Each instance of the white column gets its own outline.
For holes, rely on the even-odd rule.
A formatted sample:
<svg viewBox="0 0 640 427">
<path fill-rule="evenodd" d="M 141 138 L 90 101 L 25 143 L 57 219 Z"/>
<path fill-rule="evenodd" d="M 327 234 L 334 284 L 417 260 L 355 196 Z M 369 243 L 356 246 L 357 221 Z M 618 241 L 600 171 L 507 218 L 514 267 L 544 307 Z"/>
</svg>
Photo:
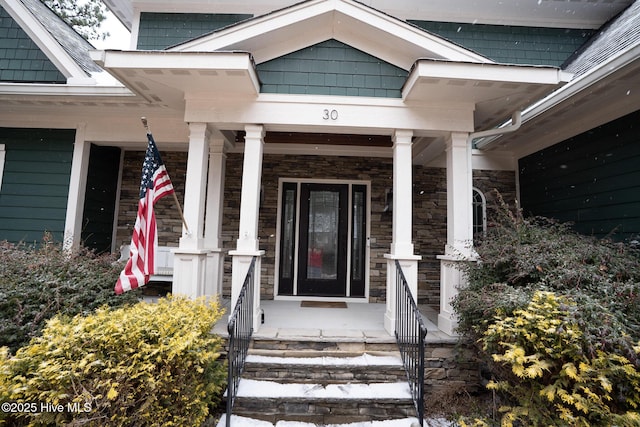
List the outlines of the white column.
<svg viewBox="0 0 640 427">
<path fill-rule="evenodd" d="M 412 195 L 413 190 L 412 179 L 412 142 L 413 132 L 409 130 L 397 130 L 393 137 L 394 144 L 393 149 L 393 162 L 392 239 L 390 254 L 384 254 L 387 261 L 387 276 L 386 309 L 384 322 L 385 328 L 392 336 L 395 332 L 396 310 L 396 268 L 395 261 L 398 259 L 413 296 L 417 303 L 417 279 L 418 261 L 421 257 L 413 254 L 414 246 L 412 242 L 412 216 L 413 212 Z"/>
<path fill-rule="evenodd" d="M 73 250 L 80 247 L 84 205 L 91 144 L 85 140 L 85 125 L 80 125 L 76 130 L 72 160 L 70 179 L 65 222 L 65 229 L 63 239 L 63 246 L 65 250 Z"/>
<path fill-rule="evenodd" d="M 441 260 L 440 297 L 440 312 L 438 318 L 438 328 L 449 335 L 455 335 L 455 329 L 457 325 L 456 315 L 450 303 L 457 294 L 458 287 L 465 285 L 465 279 L 460 268 L 460 263 L 473 259 L 472 179 L 472 152 L 467 133 L 457 133 L 453 132 L 446 144 L 447 210 L 447 242 L 444 255 L 437 257 Z"/>
<path fill-rule="evenodd" d="M 206 123 L 189 123 L 190 134 L 184 202 L 184 216 L 188 231 L 183 225 L 183 234 L 180 240 L 179 247 L 174 252 L 174 275 L 172 293 L 186 295 L 193 298 L 204 294 L 206 275 L 206 256 L 208 251 L 204 247 L 204 219 L 206 188 L 207 169 L 209 152 L 209 134 Z"/>
<path fill-rule="evenodd" d="M 260 259 L 264 252 L 259 250 L 258 228 L 263 149 L 264 128 L 260 125 L 245 125 L 245 140 L 241 197 L 239 232 L 236 250 L 230 252 L 233 258 L 232 269 L 232 288 L 231 311 L 235 306 L 251 261 L 252 257 L 257 256 L 254 297 L 254 331 L 257 331 L 260 325 L 260 270 L 261 266 Z"/>
<path fill-rule="evenodd" d="M 225 138 L 220 134 L 211 138 L 209 145 L 209 168 L 207 192 L 205 227 L 205 247 L 209 250 L 207 262 L 207 278 L 205 286 L 205 295 L 222 295 L 224 255 L 221 248 L 221 235 L 223 212 L 226 157 Z"/>
</svg>

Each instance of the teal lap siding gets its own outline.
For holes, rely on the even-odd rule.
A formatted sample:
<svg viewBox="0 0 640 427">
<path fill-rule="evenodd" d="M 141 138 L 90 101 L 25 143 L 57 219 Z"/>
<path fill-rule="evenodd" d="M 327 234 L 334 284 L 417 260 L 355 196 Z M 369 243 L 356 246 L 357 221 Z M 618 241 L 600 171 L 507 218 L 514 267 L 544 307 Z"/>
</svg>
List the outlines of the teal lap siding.
<svg viewBox="0 0 640 427">
<path fill-rule="evenodd" d="M 525 213 L 555 218 L 563 222 L 573 222 L 576 230 L 583 233 L 600 237 L 610 237 L 616 240 L 637 239 L 640 235 L 640 115 L 638 111 L 519 160 L 521 201 Z"/>
<path fill-rule="evenodd" d="M 137 41 L 137 49 L 144 50 L 161 50 L 190 40 L 252 17 L 252 15 L 244 14 L 211 14 L 189 13 L 157 13 L 141 12 L 139 33 Z"/>
<path fill-rule="evenodd" d="M 499 63 L 560 66 L 594 34 L 595 30 L 514 26 L 425 21 L 409 21 L 415 25 L 466 48 L 481 54 Z"/>
<path fill-rule="evenodd" d="M 0 240 L 7 240 L 13 242 L 40 242 L 45 232 L 50 232 L 56 240 L 61 241 L 63 237 L 70 178 L 75 130 L 0 128 L 0 143 L 5 145 L 5 160 L 4 171 L 0 193 Z"/>
</svg>

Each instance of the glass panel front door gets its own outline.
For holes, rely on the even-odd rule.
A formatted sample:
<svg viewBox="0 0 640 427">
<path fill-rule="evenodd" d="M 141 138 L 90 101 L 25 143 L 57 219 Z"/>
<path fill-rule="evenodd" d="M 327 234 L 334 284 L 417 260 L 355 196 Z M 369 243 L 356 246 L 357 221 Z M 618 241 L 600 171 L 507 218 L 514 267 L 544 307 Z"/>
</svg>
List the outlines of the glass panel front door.
<svg viewBox="0 0 640 427">
<path fill-rule="evenodd" d="M 300 248 L 298 252 L 299 269 L 298 280 L 298 295 L 339 296 L 346 296 L 346 261 L 348 208 L 348 186 L 331 184 L 302 184 L 301 188 L 300 223 Z"/>
<path fill-rule="evenodd" d="M 314 296 L 349 297 L 362 298 L 366 297 L 366 281 L 368 264 L 367 249 L 368 186 L 357 183 L 330 183 L 283 182 L 280 203 L 280 215 L 278 279 L 278 295 L 287 296 Z"/>
</svg>

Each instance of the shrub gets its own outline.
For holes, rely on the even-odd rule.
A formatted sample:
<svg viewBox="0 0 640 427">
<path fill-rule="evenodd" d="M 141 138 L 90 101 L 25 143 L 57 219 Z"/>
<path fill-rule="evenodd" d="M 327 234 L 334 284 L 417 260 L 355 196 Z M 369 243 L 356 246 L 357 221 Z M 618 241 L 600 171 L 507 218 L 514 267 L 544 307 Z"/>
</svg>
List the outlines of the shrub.
<svg viewBox="0 0 640 427">
<path fill-rule="evenodd" d="M 632 346 L 640 339 L 640 259 L 638 251 L 622 244 L 577 234 L 566 224 L 560 224 L 552 220 L 538 217 L 525 219 L 519 211 L 514 212 L 498 197 L 502 204 L 495 209 L 496 215 L 485 237 L 476 244 L 480 262 L 467 264 L 468 287 L 460 290 L 453 304 L 459 316 L 459 331 L 476 339 L 482 336 L 496 314 L 511 314 L 516 309 L 526 307 L 535 291 L 551 291 L 568 297 L 578 304 L 577 321 L 584 335 L 586 352 L 595 355 L 598 350 L 620 352 L 636 364 L 638 359 Z"/>
<path fill-rule="evenodd" d="M 612 426 L 625 426 L 640 425 L 640 415 L 637 411 L 640 400 L 640 374 L 629 360 L 620 355 L 599 351 L 595 357 L 587 357 L 582 350 L 582 332 L 573 315 L 578 307 L 572 301 L 549 292 L 536 292 L 525 309 L 516 310 L 512 316 L 498 316 L 485 333 L 481 341 L 484 351 L 491 353 L 496 365 L 493 370 L 502 380 L 489 382 L 488 388 L 505 392 L 515 404 L 501 408 L 503 426 L 511 426 L 518 421 L 531 425 Z M 634 350 L 640 353 L 640 346 Z"/>
<path fill-rule="evenodd" d="M 226 378 L 224 364 L 218 360 L 222 339 L 211 334 L 212 327 L 223 314 L 217 302 L 209 304 L 203 299 L 192 301 L 184 298 L 168 297 L 155 304 L 142 302 L 129 307 L 114 309 L 104 307 L 87 316 L 79 315 L 75 317 L 56 316 L 48 322 L 41 335 L 3 362 L 7 380 L 0 393 L 14 402 L 43 402 L 62 406 L 62 412 L 24 413 L 11 421 L 13 426 L 21 423 L 36 426 L 60 425 L 115 426 L 169 426 L 202 425 L 209 413 L 209 409 L 220 397 Z"/>
<path fill-rule="evenodd" d="M 84 247 L 73 253 L 65 253 L 59 244 L 52 241 L 46 234 L 43 242 L 37 246 L 0 242 L 0 346 L 7 346 L 14 352 L 39 332 L 47 320 L 59 312 L 72 316 L 82 313 L 86 314 L 103 305 L 116 306 L 128 305 L 137 302 L 140 294 L 136 292 L 130 292 L 116 297 L 113 289 L 119 274 L 123 266 L 115 261 L 112 256 L 97 256 Z"/>
<path fill-rule="evenodd" d="M 561 410 L 551 410 L 543 416 L 539 405 L 557 409 L 558 401 L 540 400 L 539 391 L 563 377 L 562 389 L 570 393 L 563 398 L 570 400 L 574 393 L 585 393 L 583 397 L 601 401 L 604 409 L 586 405 L 588 415 L 569 401 L 561 401 L 570 407 L 566 416 L 582 416 L 594 425 L 615 425 L 618 416 L 633 412 L 640 401 L 636 388 L 636 371 L 640 366 L 637 343 L 640 339 L 640 259 L 636 250 L 624 244 L 577 234 L 567 225 L 543 218 L 524 218 L 520 211 L 511 209 L 498 195 L 499 206 L 493 211 L 495 215 L 486 236 L 476 243 L 479 262 L 468 264 L 465 269 L 469 285 L 460 290 L 453 304 L 459 316 L 459 331 L 479 344 L 479 355 L 488 365 L 488 376 L 495 379 L 492 387 L 509 400 L 506 406 L 516 409 L 505 414 L 504 421 L 517 418 L 525 424 L 544 419 L 547 424 L 564 425 L 581 425 L 560 418 Z M 542 316 L 537 327 L 552 325 L 536 334 L 522 328 L 534 326 L 525 314 L 531 311 L 536 298 L 549 294 L 558 301 L 558 308 L 547 307 L 535 316 Z M 536 358 L 551 364 L 544 369 L 529 372 L 524 365 L 525 380 L 513 370 L 516 362 Z M 554 346 L 536 347 L 546 340 L 566 341 L 566 352 L 551 355 L 544 353 Z M 615 384 L 610 391 L 596 380 L 600 377 L 612 379 Z M 640 425 L 627 419 L 622 425 Z M 586 390 L 578 391 L 582 387 L 595 394 L 587 396 Z M 549 423 L 547 416 L 558 418 Z M 562 320 L 561 326 L 554 325 L 557 320 Z"/>
</svg>

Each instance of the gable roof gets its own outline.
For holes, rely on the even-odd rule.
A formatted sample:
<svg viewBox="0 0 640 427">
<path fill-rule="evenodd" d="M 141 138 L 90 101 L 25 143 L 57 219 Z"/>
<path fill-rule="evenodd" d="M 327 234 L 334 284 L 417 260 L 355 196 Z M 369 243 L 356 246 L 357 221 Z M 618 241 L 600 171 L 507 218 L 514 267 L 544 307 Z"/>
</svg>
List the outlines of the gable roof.
<svg viewBox="0 0 640 427">
<path fill-rule="evenodd" d="M 570 83 L 526 109 L 522 114 L 522 124 L 519 132 L 481 141 L 478 146 L 487 149 L 494 150 L 506 147 L 515 149 L 520 156 L 524 156 L 562 141 L 640 109 L 640 28 L 640 0 L 636 0 L 633 4 L 606 25 L 602 29 L 566 66 L 566 70 L 577 74 Z M 531 141 L 528 145 L 522 143 L 525 139 Z"/>
<path fill-rule="evenodd" d="M 640 1 L 635 1 L 634 3 L 604 26 L 588 43 L 571 58 L 567 62 L 563 68 L 573 73 L 577 77 L 587 72 L 598 65 L 610 59 L 633 46 L 640 44 Z"/>
<path fill-rule="evenodd" d="M 100 72 L 102 70 L 91 60 L 89 52 L 94 47 L 77 33 L 66 23 L 39 0 L 20 0 L 16 1 L 0 0 L 0 4 L 13 18 L 46 55 L 49 59 L 67 79 L 67 83 L 78 84 L 91 84 L 96 82 L 90 77 L 92 73 Z"/>
<path fill-rule="evenodd" d="M 483 56 L 354 0 L 308 0 L 301 3 L 241 22 L 210 34 L 202 36 L 169 49 L 173 51 L 216 51 L 231 50 L 251 52 L 255 62 L 259 64 L 301 49 L 327 40 L 334 39 L 371 54 L 385 61 L 409 71 L 417 58 L 423 58 L 478 63 L 489 63 L 494 62 Z"/>
<path fill-rule="evenodd" d="M 492 127 L 517 110 L 543 97 L 569 80 L 570 75 L 554 67 L 541 67 L 498 64 L 485 57 L 353 0 L 310 0 L 241 22 L 162 51 L 95 52 L 93 59 L 134 92 L 148 100 L 179 109 L 185 108 L 185 100 L 201 99 L 208 92 L 207 99 L 220 99 L 224 95 L 264 101 L 256 65 L 329 40 L 338 41 L 408 71 L 400 99 L 403 105 L 447 105 L 464 110 L 475 118 L 472 125 L 475 129 Z M 199 108 L 197 101 L 191 101 L 191 108 Z M 370 105 L 371 99 L 363 105 Z"/>
</svg>

